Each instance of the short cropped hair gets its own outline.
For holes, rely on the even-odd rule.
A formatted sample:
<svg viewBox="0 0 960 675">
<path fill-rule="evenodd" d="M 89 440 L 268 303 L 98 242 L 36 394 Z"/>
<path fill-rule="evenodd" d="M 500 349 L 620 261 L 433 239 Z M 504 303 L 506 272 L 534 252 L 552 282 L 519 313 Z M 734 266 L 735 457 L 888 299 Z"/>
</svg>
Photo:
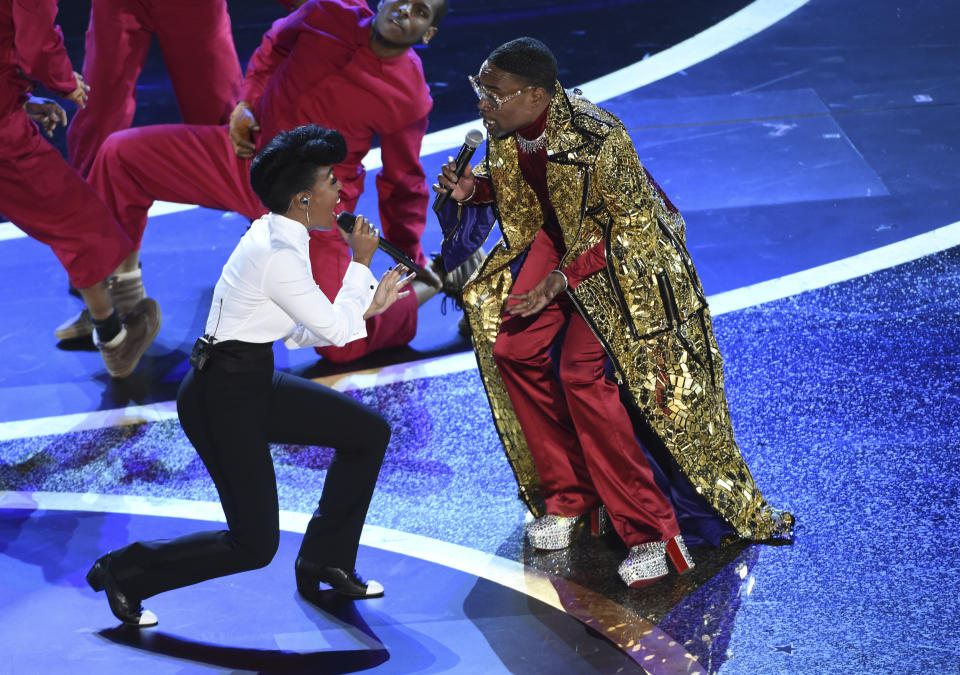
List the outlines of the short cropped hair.
<svg viewBox="0 0 960 675">
<path fill-rule="evenodd" d="M 309 124 L 287 131 L 279 132 L 254 158 L 250 167 L 250 178 L 251 186 L 266 208 L 275 213 L 285 214 L 295 194 L 310 189 L 315 182 L 317 169 L 322 166 L 331 166 L 343 161 L 346 156 L 346 143 L 339 131 Z"/>
<path fill-rule="evenodd" d="M 433 18 L 431 22 L 431 26 L 435 27 L 439 25 L 446 16 L 448 12 L 449 8 L 448 0 L 443 0 L 436 8 Z"/>
<path fill-rule="evenodd" d="M 489 56 L 487 60 L 488 64 L 494 66 L 523 80 L 529 85 L 543 88 L 552 97 L 558 74 L 558 67 L 556 59 L 550 49 L 541 41 L 528 37 L 522 37 L 506 43 L 496 48 Z"/>
</svg>

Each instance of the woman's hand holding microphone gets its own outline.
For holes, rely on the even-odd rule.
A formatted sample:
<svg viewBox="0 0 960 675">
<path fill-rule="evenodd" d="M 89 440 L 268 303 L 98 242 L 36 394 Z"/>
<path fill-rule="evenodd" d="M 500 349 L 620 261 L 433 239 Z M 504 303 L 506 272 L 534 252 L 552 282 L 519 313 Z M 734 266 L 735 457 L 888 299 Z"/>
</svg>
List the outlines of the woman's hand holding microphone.
<svg viewBox="0 0 960 675">
<path fill-rule="evenodd" d="M 397 300 L 410 294 L 410 290 L 403 290 L 415 276 L 404 265 L 398 265 L 385 273 L 376 289 L 373 300 L 362 318 L 366 319 L 381 313 L 391 306 Z M 357 216 L 351 233 L 338 226 L 339 231 L 353 252 L 353 261 L 369 267 L 372 257 L 378 246 L 379 240 L 379 234 L 376 228 L 364 216 Z"/>
</svg>

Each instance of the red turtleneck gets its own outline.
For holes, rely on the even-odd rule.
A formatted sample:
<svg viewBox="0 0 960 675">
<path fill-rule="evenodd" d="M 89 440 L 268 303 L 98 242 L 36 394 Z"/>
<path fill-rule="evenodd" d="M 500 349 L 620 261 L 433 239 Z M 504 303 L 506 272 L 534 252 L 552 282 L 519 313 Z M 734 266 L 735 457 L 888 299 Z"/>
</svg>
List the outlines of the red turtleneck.
<svg viewBox="0 0 960 675">
<path fill-rule="evenodd" d="M 524 178 L 536 195 L 544 215 L 543 230 L 561 256 L 566 252 L 566 248 L 556 213 L 551 201 L 547 185 L 547 161 L 546 146 L 530 153 L 524 151 L 518 143 L 518 164 Z M 603 268 L 606 262 L 603 242 L 602 241 L 570 263 L 561 270 L 567 278 L 570 287 L 574 288 L 580 281 Z M 517 130 L 514 135 L 532 141 L 545 131 L 549 107 L 533 123 Z M 493 198 L 492 186 L 487 179 L 477 179 L 475 192 L 466 203 L 482 204 L 491 202 Z"/>
</svg>

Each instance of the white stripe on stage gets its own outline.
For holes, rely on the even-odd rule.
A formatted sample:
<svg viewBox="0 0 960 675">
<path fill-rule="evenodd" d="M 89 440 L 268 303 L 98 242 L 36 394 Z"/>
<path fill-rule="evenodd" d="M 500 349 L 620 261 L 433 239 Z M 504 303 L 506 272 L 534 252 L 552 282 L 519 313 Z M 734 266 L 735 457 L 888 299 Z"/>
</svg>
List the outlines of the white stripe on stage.
<svg viewBox="0 0 960 675">
<path fill-rule="evenodd" d="M 847 258 L 768 281 L 710 296 L 708 300 L 714 316 L 765 303 L 852 279 L 960 245 L 960 221 L 929 232 Z M 0 441 L 130 424 L 142 424 L 176 417 L 175 402 L 164 402 L 147 405 L 0 423 Z M 472 352 L 468 352 L 317 379 L 322 383 L 341 391 L 372 387 L 476 369 L 476 361 Z"/>
</svg>

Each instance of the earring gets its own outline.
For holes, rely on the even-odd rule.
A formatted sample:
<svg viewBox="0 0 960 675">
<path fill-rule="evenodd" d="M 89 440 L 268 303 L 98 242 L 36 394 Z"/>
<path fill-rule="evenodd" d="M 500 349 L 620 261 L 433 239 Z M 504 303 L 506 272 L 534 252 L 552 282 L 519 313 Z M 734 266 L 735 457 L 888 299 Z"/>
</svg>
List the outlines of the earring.
<svg viewBox="0 0 960 675">
<path fill-rule="evenodd" d="M 305 209 L 306 224 L 309 225 L 310 221 L 309 212 L 309 198 L 301 198 L 300 202 L 304 205 Z"/>
</svg>

